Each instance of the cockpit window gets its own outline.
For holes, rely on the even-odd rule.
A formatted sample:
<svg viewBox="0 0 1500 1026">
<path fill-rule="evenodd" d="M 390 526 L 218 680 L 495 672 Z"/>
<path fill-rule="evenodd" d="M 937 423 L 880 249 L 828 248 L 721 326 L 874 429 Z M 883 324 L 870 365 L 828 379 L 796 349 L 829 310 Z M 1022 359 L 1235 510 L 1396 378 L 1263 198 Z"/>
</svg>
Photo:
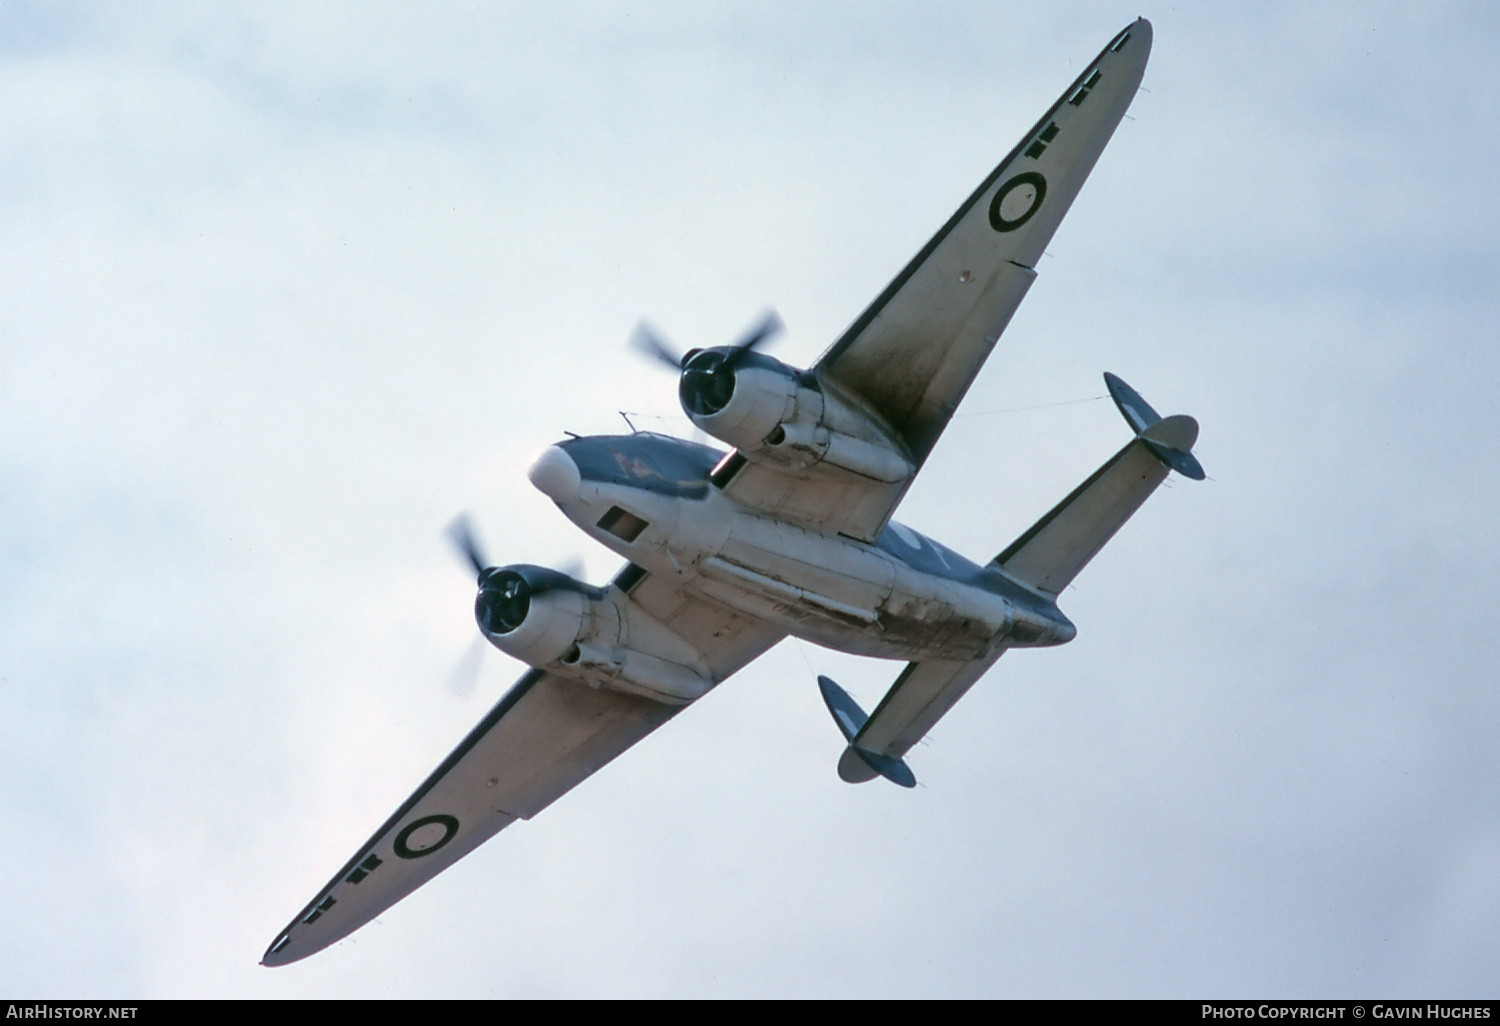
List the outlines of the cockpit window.
<svg viewBox="0 0 1500 1026">
<path fill-rule="evenodd" d="M 665 495 L 697 499 L 707 496 L 709 473 L 724 454 L 711 448 L 682 440 L 648 433 L 629 436 L 596 436 L 571 439 L 558 445 L 575 461 L 583 480 L 617 484 Z"/>
</svg>

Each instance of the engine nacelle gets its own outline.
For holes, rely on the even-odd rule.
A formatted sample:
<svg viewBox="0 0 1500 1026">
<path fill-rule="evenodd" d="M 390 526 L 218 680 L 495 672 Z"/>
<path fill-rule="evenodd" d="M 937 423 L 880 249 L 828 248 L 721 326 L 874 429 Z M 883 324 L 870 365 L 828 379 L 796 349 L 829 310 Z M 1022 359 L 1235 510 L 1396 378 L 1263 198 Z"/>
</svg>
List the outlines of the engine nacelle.
<svg viewBox="0 0 1500 1026">
<path fill-rule="evenodd" d="M 766 356 L 754 353 L 736 354 L 730 349 L 707 349 L 694 354 L 684 367 L 679 386 L 679 396 L 685 412 L 703 430 L 747 453 L 759 447 L 767 435 L 779 425 L 796 417 L 800 387 L 795 369 Z"/>
<path fill-rule="evenodd" d="M 517 565 L 503 568 L 486 570 L 480 580 L 480 589 L 475 608 L 476 620 L 485 636 L 501 650 L 533 666 L 542 667 L 560 660 L 579 640 L 588 634 L 592 622 L 588 607 L 603 594 L 563 574 L 542 567 Z"/>
<path fill-rule="evenodd" d="M 517 565 L 484 571 L 476 604 L 476 619 L 483 633 L 496 647 L 534 667 L 546 669 L 597 688 L 605 687 L 676 705 L 687 704 L 704 694 L 714 683 L 704 656 L 616 590 L 598 589 L 543 567 Z"/>
<path fill-rule="evenodd" d="M 706 693 L 712 685 L 712 679 L 696 670 L 657 656 L 619 646 L 604 649 L 588 642 L 574 646 L 562 659 L 563 672 L 594 687 L 603 687 L 634 694 L 668 704 L 685 705 Z"/>
<path fill-rule="evenodd" d="M 764 355 L 725 348 L 699 351 L 686 362 L 678 390 L 684 410 L 698 427 L 735 447 L 746 459 L 806 469 L 822 465 L 890 484 L 908 479 L 916 468 L 904 445 L 879 415 L 852 396 L 844 395 L 815 378 Z"/>
<path fill-rule="evenodd" d="M 914 471 L 913 463 L 888 441 L 874 442 L 803 421 L 779 425 L 765 438 L 766 452 L 786 462 L 806 466 L 821 464 L 831 465 L 880 482 L 894 483 L 906 480 Z"/>
</svg>

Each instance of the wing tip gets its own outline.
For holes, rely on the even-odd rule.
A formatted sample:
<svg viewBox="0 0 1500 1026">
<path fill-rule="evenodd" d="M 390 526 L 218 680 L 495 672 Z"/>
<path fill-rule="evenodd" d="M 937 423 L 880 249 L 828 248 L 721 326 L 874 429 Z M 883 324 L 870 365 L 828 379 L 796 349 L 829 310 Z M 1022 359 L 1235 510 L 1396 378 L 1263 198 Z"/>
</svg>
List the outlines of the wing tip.
<svg viewBox="0 0 1500 1026">
<path fill-rule="evenodd" d="M 1101 53 L 1099 59 L 1123 54 L 1132 57 L 1142 72 L 1151 52 L 1154 36 L 1154 32 L 1151 22 L 1143 16 L 1125 27 L 1109 42 Z"/>
<path fill-rule="evenodd" d="M 291 942 L 290 929 L 281 933 L 267 949 L 259 963 L 263 967 L 274 968 L 289 964 L 302 956 L 285 957 L 281 955 Z"/>
<path fill-rule="evenodd" d="M 260 966 L 273 969 L 289 965 L 304 960 L 330 947 L 346 937 L 365 923 L 359 923 L 352 929 L 347 929 L 332 936 L 309 943 L 307 935 L 299 935 L 297 944 L 293 945 L 293 932 L 298 925 L 306 925 L 298 921 L 290 925 L 282 931 L 267 949 L 259 962 Z"/>
<path fill-rule="evenodd" d="M 1154 35 L 1154 30 L 1151 22 L 1143 16 L 1139 16 L 1135 21 L 1125 27 L 1110 44 L 1108 52 L 1117 52 L 1124 49 L 1130 43 L 1142 43 L 1149 52 Z"/>
</svg>

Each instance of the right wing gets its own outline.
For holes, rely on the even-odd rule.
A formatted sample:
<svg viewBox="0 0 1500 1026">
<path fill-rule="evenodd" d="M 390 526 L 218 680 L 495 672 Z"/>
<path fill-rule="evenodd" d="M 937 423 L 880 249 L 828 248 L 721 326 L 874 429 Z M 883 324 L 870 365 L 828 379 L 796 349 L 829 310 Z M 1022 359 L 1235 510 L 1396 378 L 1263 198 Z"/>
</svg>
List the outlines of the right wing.
<svg viewBox="0 0 1500 1026">
<path fill-rule="evenodd" d="M 823 388 L 838 391 L 869 407 L 893 428 L 920 469 L 1036 277 L 1035 266 L 1134 97 L 1143 76 L 1152 41 L 1151 25 L 1142 18 L 1119 33 L 923 248 L 811 368 Z M 739 464 L 724 491 L 749 506 L 872 542 L 913 480 L 888 484 L 871 480 L 811 481 L 768 464 L 747 464 L 736 454 Z"/>
<path fill-rule="evenodd" d="M 863 397 L 899 432 L 920 467 L 1035 278 L 1035 266 L 1133 99 L 1143 76 L 1152 41 L 1151 24 L 1141 18 L 1115 37 L 917 255 L 816 363 L 818 376 Z"/>
<path fill-rule="evenodd" d="M 686 595 L 669 576 L 651 574 L 631 562 L 617 575 L 614 584 L 628 593 L 632 601 L 703 653 L 716 680 L 722 681 L 767 650 L 785 636 L 782 631 L 746 614 L 700 597 Z"/>
<path fill-rule="evenodd" d="M 263 957 L 262 965 L 281 966 L 310 956 L 358 929 L 516 820 L 529 819 L 675 715 L 682 708 L 603 688 L 598 689 L 534 668 L 519 680 L 461 743 L 277 937 Z M 705 654 L 716 679 L 724 679 L 781 639 L 781 631 L 721 606 L 682 595 L 671 580 L 659 580 L 631 563 L 612 582 L 638 604 Z"/>
<path fill-rule="evenodd" d="M 530 818 L 671 717 L 679 708 L 617 692 L 592 688 L 534 669 L 525 674 L 452 753 L 276 938 L 261 960 L 264 966 L 279 966 L 300 960 L 347 936 L 519 818 Z"/>
</svg>

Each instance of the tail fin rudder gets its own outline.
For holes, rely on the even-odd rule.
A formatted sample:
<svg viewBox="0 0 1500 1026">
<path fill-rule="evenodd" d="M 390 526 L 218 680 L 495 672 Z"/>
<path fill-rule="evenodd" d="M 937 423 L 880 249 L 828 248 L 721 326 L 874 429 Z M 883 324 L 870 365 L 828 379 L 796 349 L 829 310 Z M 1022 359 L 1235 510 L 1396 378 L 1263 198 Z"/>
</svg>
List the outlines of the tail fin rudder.
<svg viewBox="0 0 1500 1026">
<path fill-rule="evenodd" d="M 1106 372 L 1104 378 L 1107 388 L 1118 409 L 1140 438 L 1147 443 L 1161 460 L 1171 468 L 1193 480 L 1204 480 L 1205 472 L 1190 451 L 1198 436 L 1198 424 L 1192 417 L 1181 415 L 1163 418 L 1129 385 L 1116 375 Z"/>
<path fill-rule="evenodd" d="M 917 784 L 914 774 L 899 756 L 895 757 L 881 754 L 856 745 L 855 740 L 869 718 L 850 695 L 829 677 L 820 675 L 817 680 L 824 700 L 848 744 L 838 763 L 839 777 L 849 783 L 861 783 L 881 776 L 905 788 L 912 788 Z"/>
</svg>

